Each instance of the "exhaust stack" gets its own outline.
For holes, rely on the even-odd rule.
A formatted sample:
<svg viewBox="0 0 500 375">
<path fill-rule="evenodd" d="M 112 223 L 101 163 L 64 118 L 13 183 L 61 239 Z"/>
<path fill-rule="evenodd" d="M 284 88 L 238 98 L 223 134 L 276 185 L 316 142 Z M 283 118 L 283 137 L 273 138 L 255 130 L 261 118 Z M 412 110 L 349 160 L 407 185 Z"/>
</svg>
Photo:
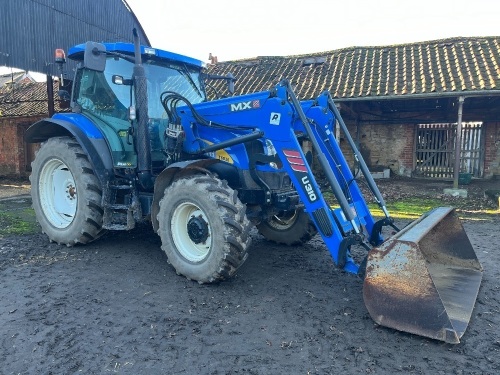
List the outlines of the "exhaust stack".
<svg viewBox="0 0 500 375">
<path fill-rule="evenodd" d="M 135 91 L 137 117 L 136 138 L 136 143 L 138 163 L 138 178 L 139 182 L 144 189 L 149 189 L 153 187 L 154 183 L 152 174 L 151 153 L 151 147 L 148 126 L 148 108 L 147 81 L 144 68 L 142 62 L 139 37 L 136 29 L 134 28 L 133 33 L 134 37 L 135 63 L 133 72 L 133 76 Z"/>
</svg>

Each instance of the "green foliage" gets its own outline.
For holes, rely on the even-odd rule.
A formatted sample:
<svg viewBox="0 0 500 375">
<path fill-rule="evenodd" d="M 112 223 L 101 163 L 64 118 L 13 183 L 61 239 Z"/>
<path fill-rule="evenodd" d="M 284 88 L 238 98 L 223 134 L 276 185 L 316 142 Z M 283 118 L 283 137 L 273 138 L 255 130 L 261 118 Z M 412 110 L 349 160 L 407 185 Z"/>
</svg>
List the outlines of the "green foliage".
<svg viewBox="0 0 500 375">
<path fill-rule="evenodd" d="M 443 201 L 436 199 L 408 198 L 408 199 L 387 203 L 387 208 L 392 217 L 402 219 L 416 219 L 426 212 L 436 207 L 443 206 Z M 374 216 L 384 216 L 377 204 L 371 203 L 369 206 L 370 210 Z"/>
<path fill-rule="evenodd" d="M 0 209 L 0 237 L 11 235 L 18 235 L 31 234 L 40 231 L 38 227 L 35 220 L 35 215 L 33 209 L 29 208 L 25 208 L 21 210 L 4 211 Z"/>
<path fill-rule="evenodd" d="M 480 210 L 473 210 L 467 199 L 457 199 L 452 201 L 434 198 L 414 197 L 386 202 L 388 211 L 393 218 L 398 219 L 406 219 L 413 220 L 419 218 L 422 214 L 437 207 L 448 206 L 455 207 L 461 219 L 470 220 L 486 220 L 490 219 L 495 215 L 499 214 L 499 210 L 485 208 Z M 369 203 L 368 205 L 371 213 L 374 217 L 379 218 L 385 217 L 383 213 L 376 203 Z M 339 207 L 337 202 L 332 193 L 328 192 L 324 195 L 327 201 L 335 208 Z"/>
</svg>

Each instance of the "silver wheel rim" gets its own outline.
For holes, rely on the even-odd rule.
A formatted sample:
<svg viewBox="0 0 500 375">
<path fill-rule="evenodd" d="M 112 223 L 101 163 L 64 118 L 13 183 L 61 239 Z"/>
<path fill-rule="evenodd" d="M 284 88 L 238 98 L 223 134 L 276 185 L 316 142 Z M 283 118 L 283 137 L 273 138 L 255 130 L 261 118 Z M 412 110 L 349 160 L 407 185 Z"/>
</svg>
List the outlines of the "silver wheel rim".
<svg viewBox="0 0 500 375">
<path fill-rule="evenodd" d="M 173 212 L 171 223 L 171 231 L 173 240 L 178 252 L 187 260 L 195 263 L 200 262 L 207 258 L 211 248 L 212 239 L 210 223 L 205 213 L 195 204 L 188 202 L 183 202 Z M 202 220 L 207 224 L 208 236 L 205 242 L 195 243 L 190 237 L 188 231 L 188 222 L 194 217 Z"/>
<path fill-rule="evenodd" d="M 41 208 L 46 218 L 50 224 L 57 228 L 63 229 L 69 226 L 74 220 L 77 209 L 77 194 L 75 181 L 73 176 L 68 167 L 60 159 L 50 159 L 43 167 L 40 173 L 39 184 L 38 188 Z"/>
</svg>

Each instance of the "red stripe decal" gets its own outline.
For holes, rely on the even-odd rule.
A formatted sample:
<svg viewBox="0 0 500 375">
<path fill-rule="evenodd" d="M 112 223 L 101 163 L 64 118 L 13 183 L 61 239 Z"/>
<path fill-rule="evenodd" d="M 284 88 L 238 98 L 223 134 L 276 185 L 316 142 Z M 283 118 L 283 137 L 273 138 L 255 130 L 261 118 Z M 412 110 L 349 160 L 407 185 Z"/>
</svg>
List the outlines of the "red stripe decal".
<svg viewBox="0 0 500 375">
<path fill-rule="evenodd" d="M 304 161 L 302 160 L 304 159 L 298 158 L 294 158 L 288 157 L 287 159 L 291 165 L 292 164 L 305 165 Z"/>
<path fill-rule="evenodd" d="M 306 167 L 303 165 L 295 165 L 291 164 L 291 168 L 295 171 L 307 173 L 308 172 Z"/>
<path fill-rule="evenodd" d="M 298 151 L 290 150 L 283 150 L 283 153 L 288 157 L 301 158 L 301 156 L 299 152 Z"/>
<path fill-rule="evenodd" d="M 301 172 L 308 173 L 308 171 L 305 162 L 302 157 L 300 153 L 300 152 L 293 150 L 283 150 L 283 152 L 287 159 L 292 169 L 295 171 Z"/>
</svg>

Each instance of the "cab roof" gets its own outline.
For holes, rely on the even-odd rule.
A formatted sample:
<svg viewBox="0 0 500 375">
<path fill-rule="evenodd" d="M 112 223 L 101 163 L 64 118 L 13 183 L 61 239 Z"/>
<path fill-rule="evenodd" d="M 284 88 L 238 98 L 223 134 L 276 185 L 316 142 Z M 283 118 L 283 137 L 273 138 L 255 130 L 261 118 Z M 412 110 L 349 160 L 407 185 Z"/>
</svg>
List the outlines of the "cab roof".
<svg viewBox="0 0 500 375">
<path fill-rule="evenodd" d="M 186 56 L 163 50 L 144 46 L 141 45 L 141 55 L 145 58 L 152 57 L 161 60 L 167 60 L 182 63 L 201 68 L 205 66 L 205 65 L 202 61 Z M 120 42 L 118 43 L 103 43 L 107 51 L 116 52 L 130 55 L 134 55 L 134 45 L 131 43 L 124 43 Z M 85 44 L 81 44 L 71 47 L 68 53 L 68 57 L 74 60 L 82 60 L 85 49 Z"/>
</svg>

